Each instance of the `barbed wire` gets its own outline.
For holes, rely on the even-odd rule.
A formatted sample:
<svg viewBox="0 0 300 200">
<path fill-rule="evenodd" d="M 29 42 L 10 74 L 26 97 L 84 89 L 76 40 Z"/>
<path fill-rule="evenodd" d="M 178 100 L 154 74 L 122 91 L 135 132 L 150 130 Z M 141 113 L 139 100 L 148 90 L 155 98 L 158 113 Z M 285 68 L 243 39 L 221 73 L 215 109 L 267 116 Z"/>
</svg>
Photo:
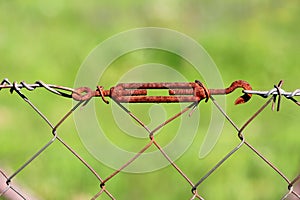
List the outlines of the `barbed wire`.
<svg viewBox="0 0 300 200">
<path fill-rule="evenodd" d="M 19 174 L 44 151 L 57 140 L 81 162 L 95 177 L 99 181 L 100 189 L 91 199 L 96 199 L 105 193 L 111 199 L 116 199 L 106 188 L 107 183 L 130 165 L 152 146 L 156 147 L 164 157 L 170 164 L 183 178 L 191 188 L 192 194 L 190 199 L 204 199 L 196 189 L 229 159 L 232 155 L 237 153 L 242 146 L 246 146 L 275 172 L 287 183 L 287 193 L 283 195 L 282 200 L 292 197 L 300 200 L 300 195 L 294 186 L 300 183 L 300 174 L 291 180 L 269 160 L 253 146 L 248 142 L 244 131 L 269 104 L 273 102 L 272 109 L 277 103 L 277 110 L 279 112 L 282 96 L 300 105 L 299 101 L 294 98 L 300 95 L 300 88 L 288 93 L 282 89 L 283 81 L 268 91 L 263 91 L 253 90 L 249 83 L 241 80 L 233 82 L 228 88 L 222 89 L 207 89 L 199 80 L 192 83 L 121 83 L 116 86 L 106 90 L 101 86 L 97 86 L 95 90 L 85 87 L 75 89 L 67 87 L 45 83 L 41 81 L 37 81 L 31 85 L 23 81 L 19 83 L 15 82 L 11 83 L 8 79 L 4 79 L 0 84 L 0 89 L 9 89 L 11 93 L 16 92 L 44 121 L 50 128 L 52 136 L 50 140 L 29 159 L 8 177 L 0 168 L 0 174 L 5 181 L 6 187 L 0 189 L 0 196 L 4 197 L 10 190 L 22 199 L 27 199 L 20 190 L 15 188 L 11 181 Z M 106 178 L 102 178 L 96 170 L 83 158 L 63 140 L 59 137 L 58 130 L 61 125 L 77 108 L 88 103 L 92 97 L 101 97 L 104 102 L 108 103 L 107 97 L 111 98 L 115 103 L 145 129 L 149 137 L 149 142 L 142 148 L 131 158 Z M 235 129 L 240 143 L 231 150 L 204 175 L 197 182 L 193 182 L 179 166 L 175 163 L 164 149 L 160 145 L 155 137 L 155 133 L 168 124 L 173 122 L 174 120 L 188 111 L 192 114 L 193 111 L 198 105 L 201 100 L 209 101 L 209 98 L 227 120 Z M 21 89 L 32 91 L 38 88 L 43 88 L 57 95 L 73 99 L 79 101 L 55 124 L 51 123 L 47 117 L 21 92 Z M 145 124 L 135 115 L 122 104 L 125 103 L 181 103 L 183 102 L 191 102 L 188 106 L 153 129 L 151 129 Z M 236 100 L 235 104 L 246 103 L 254 94 L 265 98 L 271 97 L 239 128 L 228 114 L 223 110 L 214 97 L 214 95 L 223 95 L 231 93 L 238 88 L 243 88 L 243 95 Z M 146 94 L 148 89 L 155 89 L 168 90 L 169 95 L 165 96 L 150 96 Z"/>
<path fill-rule="evenodd" d="M 256 95 L 258 95 L 264 98 L 267 98 L 272 95 L 273 97 L 274 95 L 274 100 L 273 100 L 275 103 L 277 95 L 279 97 L 278 100 L 277 111 L 279 111 L 280 105 L 280 101 L 282 96 L 286 97 L 287 99 L 291 100 L 299 106 L 300 106 L 300 102 L 293 97 L 300 96 L 300 89 L 297 89 L 292 92 L 287 92 L 281 88 L 283 81 L 281 80 L 278 85 L 274 85 L 274 88 L 268 91 L 247 90 L 242 91 L 247 94 Z"/>
<path fill-rule="evenodd" d="M 73 93 L 76 91 L 72 88 L 61 86 L 50 84 L 46 84 L 40 80 L 35 82 L 34 84 L 28 84 L 24 81 L 22 81 L 19 83 L 15 82 L 11 83 L 6 77 L 0 84 L 0 92 L 1 90 L 1 89 L 5 89 L 9 88 L 11 93 L 13 93 L 13 91 L 19 91 L 23 88 L 28 89 L 26 90 L 32 91 L 36 89 L 41 87 L 55 94 L 66 97 L 71 98 L 73 97 L 71 96 L 73 95 L 62 92 L 62 91 L 66 91 Z M 59 90 L 63 90 L 61 91 Z"/>
</svg>

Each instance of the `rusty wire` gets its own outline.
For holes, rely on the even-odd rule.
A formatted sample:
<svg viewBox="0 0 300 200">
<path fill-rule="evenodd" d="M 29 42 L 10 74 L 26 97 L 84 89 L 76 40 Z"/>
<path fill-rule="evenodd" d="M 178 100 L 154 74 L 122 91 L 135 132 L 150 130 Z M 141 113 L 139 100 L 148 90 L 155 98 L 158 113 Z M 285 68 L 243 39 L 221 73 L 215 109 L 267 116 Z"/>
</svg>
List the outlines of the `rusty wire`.
<svg viewBox="0 0 300 200">
<path fill-rule="evenodd" d="M 241 80 L 233 82 L 232 85 L 224 89 L 207 89 L 199 80 L 192 83 L 122 83 L 105 91 L 102 86 L 97 86 L 96 91 L 87 87 L 83 87 L 75 89 L 51 84 L 46 84 L 39 80 L 33 84 L 28 84 L 24 82 L 17 83 L 15 82 L 11 83 L 8 79 L 4 79 L 0 85 L 0 90 L 9 88 L 11 93 L 16 92 L 50 127 L 52 135 L 51 139 L 29 159 L 8 177 L 1 169 L 0 174 L 6 181 L 6 186 L 4 189 L 0 188 L 0 197 L 5 195 L 9 190 L 12 191 L 22 199 L 26 199 L 19 190 L 14 187 L 12 183 L 13 178 L 23 171 L 32 162 L 46 149 L 57 140 L 81 162 L 96 178 L 99 181 L 100 187 L 99 191 L 91 198 L 96 199 L 105 193 L 110 199 L 115 199 L 113 195 L 105 188 L 108 182 L 120 173 L 146 151 L 151 146 L 155 146 L 174 169 L 178 172 L 191 188 L 192 194 L 190 199 L 204 199 L 199 193 L 197 188 L 229 159 L 232 155 L 237 153 L 242 146 L 246 146 L 256 155 L 279 175 L 287 184 L 287 192 L 281 199 L 286 199 L 291 195 L 295 198 L 300 199 L 300 194 L 293 187 L 300 182 L 300 174 L 291 180 L 280 170 L 254 147 L 248 142 L 245 136 L 245 128 L 256 119 L 257 116 L 271 103 L 273 103 L 272 109 L 277 103 L 277 111 L 279 111 L 280 106 L 283 96 L 299 105 L 300 103 L 294 98 L 300 95 L 300 90 L 298 89 L 292 92 L 287 92 L 282 89 L 283 81 L 281 81 L 269 91 L 260 91 L 252 90 L 251 86 L 246 82 Z M 145 129 L 149 137 L 149 141 L 142 149 L 110 175 L 103 179 L 88 163 L 65 142 L 58 136 L 58 129 L 71 114 L 81 105 L 85 105 L 92 97 L 101 97 L 104 102 L 108 103 L 106 97 L 110 97 L 115 103 Z M 210 99 L 228 121 L 236 130 L 237 137 L 241 142 L 231 150 L 204 175 L 197 182 L 193 182 L 184 172 L 169 156 L 155 139 L 154 133 L 191 109 L 191 113 L 203 98 L 206 102 Z M 79 102 L 65 114 L 57 124 L 52 124 L 48 119 L 21 91 L 22 87 L 31 91 L 39 87 L 44 88 L 49 91 L 60 96 L 71 98 Z M 191 102 L 183 110 L 163 122 L 152 130 L 148 127 L 136 116 L 122 104 L 125 103 L 180 103 L 182 102 Z M 240 128 L 221 107 L 213 96 L 228 94 L 234 91 L 237 88 L 243 88 L 244 94 L 236 100 L 235 104 L 245 103 L 250 99 L 252 95 L 258 95 L 264 98 L 271 96 Z M 167 89 L 169 95 L 163 96 L 148 96 L 146 91 L 150 89 L 158 89 L 162 90 Z"/>
<path fill-rule="evenodd" d="M 14 84 L 10 84 L 10 82 L 6 79 L 4 79 L 3 84 L 1 88 L 10 88 L 10 92 L 16 91 L 16 92 L 25 102 L 29 104 L 32 109 L 50 126 L 53 137 L 39 150 L 35 154 L 16 170 L 13 174 L 6 178 L 7 189 L 6 189 L 0 193 L 0 197 L 4 195 L 9 189 L 13 189 L 21 197 L 25 199 L 20 193 L 12 188 L 11 183 L 12 179 L 17 175 L 35 159 L 44 151 L 56 140 L 63 144 L 74 156 L 81 161 L 83 165 L 85 165 L 98 180 L 102 182 L 101 178 L 95 170 L 74 150 L 65 142 L 58 136 L 57 130 L 62 123 L 84 102 L 80 100 L 70 111 L 66 113 L 64 117 L 55 125 L 53 125 L 41 111 L 19 90 L 23 87 L 20 85 L 24 85 L 25 88 L 30 90 L 35 87 L 43 87 L 52 92 L 59 95 L 72 98 L 71 96 L 51 88 L 55 88 L 74 92 L 74 90 L 66 87 L 49 85 L 45 84 L 40 81 L 36 86 L 36 84 L 30 85 L 24 83 L 19 85 L 14 82 Z M 112 199 L 115 199 L 106 189 L 102 190 Z"/>
</svg>

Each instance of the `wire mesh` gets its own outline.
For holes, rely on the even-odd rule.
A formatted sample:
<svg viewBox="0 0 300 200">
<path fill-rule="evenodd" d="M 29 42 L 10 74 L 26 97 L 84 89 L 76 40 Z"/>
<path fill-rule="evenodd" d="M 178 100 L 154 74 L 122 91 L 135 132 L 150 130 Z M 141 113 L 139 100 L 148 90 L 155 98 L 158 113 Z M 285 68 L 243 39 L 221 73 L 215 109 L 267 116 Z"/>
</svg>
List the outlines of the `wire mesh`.
<svg viewBox="0 0 300 200">
<path fill-rule="evenodd" d="M 299 105 L 295 97 L 300 95 L 300 90 L 298 89 L 292 92 L 287 92 L 282 89 L 283 81 L 281 81 L 269 91 L 256 91 L 252 89 L 248 83 L 241 81 L 236 81 L 234 88 L 221 90 L 207 89 L 201 82 L 197 81 L 194 83 L 165 83 L 131 84 L 121 84 L 106 91 L 100 86 L 94 91 L 86 87 L 76 89 L 50 84 L 46 84 L 41 81 L 32 84 L 11 82 L 5 78 L 0 85 L 0 89 L 10 89 L 11 93 L 15 92 L 29 105 L 50 128 L 51 132 L 51 139 L 46 143 L 35 153 L 12 173 L 8 175 L 2 170 L 0 170 L 0 197 L 5 197 L 13 199 L 29 199 L 21 190 L 14 186 L 13 179 L 30 166 L 28 165 L 36 159 L 55 142 L 61 143 L 81 164 L 85 166 L 87 171 L 99 181 L 100 189 L 95 194 L 91 194 L 91 199 L 96 199 L 104 195 L 111 199 L 116 199 L 113 194 L 106 189 L 106 185 L 128 166 L 130 165 L 151 147 L 157 148 L 161 154 L 184 180 L 191 189 L 190 199 L 205 199 L 198 188 L 233 155 L 238 153 L 242 146 L 246 146 L 252 152 L 263 162 L 267 164 L 275 173 L 279 175 L 282 181 L 286 183 L 287 191 L 280 199 L 300 199 L 300 174 L 293 177 L 289 178 L 266 157 L 247 140 L 245 129 L 265 110 L 268 105 L 272 104 L 272 109 L 280 110 L 280 106 L 283 96 Z M 88 103 L 91 98 L 97 96 L 101 97 L 104 102 L 107 103 L 106 97 L 110 97 L 119 107 L 148 132 L 149 141 L 131 158 L 112 173 L 105 176 L 101 175 L 83 158 L 68 144 L 59 136 L 59 128 L 78 108 Z M 189 177 L 182 169 L 168 154 L 156 139 L 155 133 L 168 124 L 176 123 L 173 121 L 179 117 L 190 111 L 190 116 L 203 98 L 207 102 L 209 98 L 220 112 L 236 131 L 236 135 L 240 142 L 233 148 L 209 170 L 206 174 L 201 177 Z M 39 87 L 41 87 L 57 95 L 68 98 L 72 98 L 78 101 L 57 123 L 52 123 L 21 91 L 22 87 L 31 91 Z M 227 94 L 240 87 L 244 88 L 244 95 L 237 100 L 238 103 L 243 103 L 249 100 L 252 95 L 257 95 L 268 99 L 240 128 L 222 108 L 214 97 L 216 95 Z M 125 103 L 144 103 L 191 102 L 185 108 L 156 127 L 151 129 L 127 108 L 122 104 Z M 169 96 L 150 97 L 146 95 L 149 88 L 169 89 Z M 173 96 L 177 94 L 185 96 Z M 191 181 L 195 179 L 198 181 Z"/>
</svg>

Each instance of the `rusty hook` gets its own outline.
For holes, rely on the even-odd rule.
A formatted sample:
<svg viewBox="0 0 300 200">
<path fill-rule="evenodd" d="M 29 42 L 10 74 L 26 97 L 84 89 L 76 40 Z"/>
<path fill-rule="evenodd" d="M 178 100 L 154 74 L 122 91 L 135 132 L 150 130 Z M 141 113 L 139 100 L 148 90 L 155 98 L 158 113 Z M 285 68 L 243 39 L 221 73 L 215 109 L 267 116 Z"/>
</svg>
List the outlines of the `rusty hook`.
<svg viewBox="0 0 300 200">
<path fill-rule="evenodd" d="M 197 95 L 198 96 L 202 99 L 205 98 L 207 102 L 208 98 L 209 100 L 210 95 L 223 95 L 231 93 L 235 90 L 239 88 L 243 88 L 245 90 L 252 90 L 252 88 L 249 83 L 243 80 L 239 80 L 232 82 L 232 83 L 228 88 L 222 89 L 207 89 L 200 81 L 196 80 L 195 83 L 198 85 L 194 86 L 196 89 L 196 91 L 199 91 Z M 194 90 L 190 89 L 171 89 L 169 93 L 171 94 L 169 95 L 192 95 L 194 92 Z M 240 104 L 247 102 L 251 98 L 252 94 L 245 93 L 245 94 L 236 99 L 235 104 L 235 105 Z"/>
<path fill-rule="evenodd" d="M 222 89 L 209 89 L 209 93 L 212 95 L 218 95 L 229 94 L 233 92 L 235 90 L 239 88 L 243 88 L 245 90 L 252 90 L 252 88 L 249 83 L 243 80 L 239 80 L 232 82 L 232 83 L 228 88 Z M 252 94 L 245 93 L 245 94 L 237 98 L 235 102 L 235 105 L 246 103 L 248 101 L 249 101 L 252 95 Z"/>
</svg>

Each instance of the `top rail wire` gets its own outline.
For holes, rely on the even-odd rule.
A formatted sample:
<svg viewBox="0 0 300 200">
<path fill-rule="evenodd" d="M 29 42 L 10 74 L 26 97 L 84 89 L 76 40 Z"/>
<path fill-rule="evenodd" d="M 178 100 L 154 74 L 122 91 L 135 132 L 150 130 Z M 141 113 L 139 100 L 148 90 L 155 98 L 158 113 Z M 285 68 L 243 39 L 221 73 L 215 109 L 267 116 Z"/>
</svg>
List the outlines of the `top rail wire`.
<svg viewBox="0 0 300 200">
<path fill-rule="evenodd" d="M 261 96 L 265 98 L 269 97 L 271 95 L 281 95 L 286 97 L 287 98 L 291 98 L 295 96 L 300 96 L 300 89 L 298 89 L 292 92 L 287 92 L 280 88 L 279 91 L 275 88 L 269 91 L 265 91 L 249 90 L 245 90 L 242 92 L 249 94 L 253 94 Z"/>
<path fill-rule="evenodd" d="M 293 187 L 300 183 L 300 173 L 292 181 L 281 171 L 247 141 L 244 132 L 245 128 L 273 101 L 273 109 L 276 102 L 278 112 L 282 96 L 300 105 L 299 101 L 294 98 L 300 95 L 300 88 L 288 93 L 282 89 L 283 81 L 281 81 L 269 91 L 261 91 L 253 90 L 249 83 L 242 80 L 234 81 L 228 88 L 222 89 L 208 89 L 199 81 L 187 83 L 170 83 L 166 82 L 158 83 L 121 83 L 107 90 L 101 86 L 97 86 L 95 91 L 85 86 L 76 89 L 52 84 L 46 84 L 42 81 L 38 81 L 32 84 L 28 84 L 23 81 L 19 83 L 13 82 L 12 84 L 8 79 L 4 79 L 0 84 L 0 89 L 10 89 L 11 93 L 15 92 L 51 127 L 52 139 L 47 143 L 22 165 L 9 176 L 4 173 L 1 169 L 0 174 L 5 180 L 6 188 L 0 188 L 0 197 L 8 194 L 8 192 L 12 192 L 21 199 L 28 199 L 17 189 L 12 184 L 12 179 L 20 173 L 47 148 L 55 141 L 57 140 L 81 162 L 95 177 L 99 181 L 100 189 L 91 199 L 95 199 L 105 193 L 110 199 L 115 199 L 113 195 L 106 189 L 106 184 L 140 156 L 151 146 L 155 146 L 170 164 L 186 181 L 191 187 L 192 195 L 190 199 L 205 199 L 198 193 L 197 189 L 203 182 L 244 145 L 248 147 L 257 156 L 277 173 L 287 184 L 288 192 L 280 199 L 286 199 L 290 197 L 300 199 L 299 191 Z M 110 102 L 105 98 L 109 97 L 144 128 L 149 135 L 149 142 L 134 156 L 126 162 L 117 170 L 103 179 L 81 156 L 59 137 L 58 133 L 58 129 L 63 122 L 81 105 L 85 105 L 92 97 L 101 97 L 106 104 Z M 155 139 L 154 134 L 163 127 L 188 111 L 195 108 L 201 100 L 208 101 L 210 98 L 214 104 L 229 122 L 237 130 L 237 137 L 241 142 L 229 152 L 218 162 L 202 177 L 195 184 L 183 171 L 169 156 Z M 20 90 L 24 88 L 31 91 L 41 87 L 57 95 L 73 99 L 79 102 L 56 124 L 52 124 L 47 118 Z M 261 106 L 254 115 L 253 115 L 239 128 L 234 122 L 217 103 L 213 96 L 229 94 L 238 88 L 242 88 L 244 94 L 236 99 L 235 104 L 247 103 L 254 94 L 264 98 L 271 97 L 266 103 Z M 126 108 L 122 103 L 182 103 L 189 102 L 188 106 L 153 129 L 148 128 L 143 122 Z M 168 95 L 162 96 L 154 96 L 148 95 L 148 91 L 153 89 L 164 90 L 168 90 Z"/>
</svg>

